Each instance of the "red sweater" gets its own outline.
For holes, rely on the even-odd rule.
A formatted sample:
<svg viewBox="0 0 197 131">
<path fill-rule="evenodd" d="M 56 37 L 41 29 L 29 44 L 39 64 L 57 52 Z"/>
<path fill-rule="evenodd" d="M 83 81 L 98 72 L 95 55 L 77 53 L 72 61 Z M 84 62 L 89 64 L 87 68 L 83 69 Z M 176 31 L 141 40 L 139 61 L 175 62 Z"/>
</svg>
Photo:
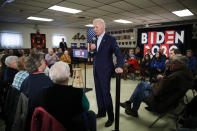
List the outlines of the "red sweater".
<svg viewBox="0 0 197 131">
<path fill-rule="evenodd" d="M 31 125 L 31 131 L 66 131 L 66 130 L 62 124 L 57 121 L 57 120 L 41 107 L 37 107 L 37 109 L 36 107 L 32 116 Z"/>
<path fill-rule="evenodd" d="M 135 57 L 133 60 L 129 59 L 130 60 L 126 60 L 126 62 L 132 65 L 133 65 L 134 69 L 139 69 L 139 65 L 137 59 Z"/>
</svg>

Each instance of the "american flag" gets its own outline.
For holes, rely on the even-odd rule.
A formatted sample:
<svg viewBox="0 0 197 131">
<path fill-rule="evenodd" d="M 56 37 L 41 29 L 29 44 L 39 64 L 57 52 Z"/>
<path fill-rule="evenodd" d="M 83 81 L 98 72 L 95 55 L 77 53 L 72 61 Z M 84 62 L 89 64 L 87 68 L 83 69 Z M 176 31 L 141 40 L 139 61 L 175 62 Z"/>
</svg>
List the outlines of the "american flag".
<svg viewBox="0 0 197 131">
<path fill-rule="evenodd" d="M 97 35 L 96 34 L 94 31 L 94 29 L 90 28 L 92 29 L 87 29 L 87 43 L 91 43 L 92 42 L 92 38 Z"/>
</svg>

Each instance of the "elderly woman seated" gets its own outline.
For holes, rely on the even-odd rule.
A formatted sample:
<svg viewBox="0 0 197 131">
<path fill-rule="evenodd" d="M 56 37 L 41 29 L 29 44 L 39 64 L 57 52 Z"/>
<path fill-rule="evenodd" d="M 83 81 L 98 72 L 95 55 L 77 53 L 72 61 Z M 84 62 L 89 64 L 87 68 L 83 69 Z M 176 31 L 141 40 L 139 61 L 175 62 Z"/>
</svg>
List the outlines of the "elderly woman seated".
<svg viewBox="0 0 197 131">
<path fill-rule="evenodd" d="M 42 92 L 41 99 L 41 106 L 48 112 L 58 120 L 66 129 L 67 130 L 73 131 L 78 130 L 82 131 L 87 130 L 95 131 L 96 129 L 96 117 L 94 112 L 90 111 L 88 111 L 89 109 L 89 103 L 87 98 L 83 90 L 79 88 L 72 88 L 74 87 L 68 85 L 70 70 L 68 64 L 61 61 L 60 61 L 58 62 L 57 62 L 51 67 L 49 72 L 49 76 L 54 83 L 55 83 L 54 86 L 47 88 Z"/>
<path fill-rule="evenodd" d="M 73 72 L 72 74 L 72 69 L 71 58 L 67 50 L 65 50 L 63 55 L 61 56 L 60 61 L 66 62 L 69 66 L 71 75 L 72 77 Z"/>
<path fill-rule="evenodd" d="M 13 81 L 16 73 L 18 72 L 17 68 L 17 64 L 18 58 L 17 56 L 8 56 L 5 60 L 6 67 L 4 73 L 3 77 L 3 81 L 7 82 L 8 84 L 12 84 Z"/>
<path fill-rule="evenodd" d="M 165 112 L 174 105 L 177 105 L 179 101 L 185 94 L 188 89 L 192 87 L 193 83 L 192 76 L 192 74 L 188 69 L 186 65 L 187 63 L 187 59 L 185 56 L 179 55 L 175 55 L 172 60 L 172 64 L 170 66 L 172 73 L 169 75 L 160 79 L 158 82 L 154 83 L 151 85 L 145 82 L 140 82 L 135 89 L 129 100 L 119 105 L 126 109 L 125 112 L 127 114 L 136 117 L 138 117 L 138 110 L 142 101 L 146 102 L 149 106 L 150 107 L 145 109 L 151 110 L 158 113 L 162 113 Z M 133 104 L 132 109 L 131 108 L 131 104 Z"/>
<path fill-rule="evenodd" d="M 12 84 L 13 87 L 19 90 L 20 90 L 21 85 L 22 83 L 25 79 L 25 78 L 29 76 L 29 74 L 26 70 L 25 65 L 24 65 L 27 58 L 23 56 L 22 58 L 21 56 L 18 60 L 17 65 L 17 69 L 20 71 L 15 75 L 14 80 Z"/>
</svg>

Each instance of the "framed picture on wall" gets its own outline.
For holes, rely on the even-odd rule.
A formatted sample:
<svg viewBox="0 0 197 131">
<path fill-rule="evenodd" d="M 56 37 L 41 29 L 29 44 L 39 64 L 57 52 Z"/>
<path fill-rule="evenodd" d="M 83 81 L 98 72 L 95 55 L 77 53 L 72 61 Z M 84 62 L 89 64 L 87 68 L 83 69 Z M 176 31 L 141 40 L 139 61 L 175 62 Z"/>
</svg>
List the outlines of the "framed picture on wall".
<svg viewBox="0 0 197 131">
<path fill-rule="evenodd" d="M 46 48 L 46 35 L 45 34 L 41 34 L 31 33 L 31 48 L 43 48 L 41 49 Z"/>
</svg>

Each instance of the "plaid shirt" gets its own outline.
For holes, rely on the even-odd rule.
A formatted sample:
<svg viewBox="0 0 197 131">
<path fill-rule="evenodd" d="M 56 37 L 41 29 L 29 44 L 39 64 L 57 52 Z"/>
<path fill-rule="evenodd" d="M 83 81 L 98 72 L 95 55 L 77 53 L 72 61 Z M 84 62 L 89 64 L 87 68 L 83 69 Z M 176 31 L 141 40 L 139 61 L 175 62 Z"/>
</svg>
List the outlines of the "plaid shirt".
<svg viewBox="0 0 197 131">
<path fill-rule="evenodd" d="M 27 71 L 21 70 L 23 71 L 20 71 L 15 75 L 14 80 L 12 84 L 12 86 L 19 90 L 20 90 L 22 82 L 26 79 L 24 78 L 26 78 L 30 75 L 29 74 Z"/>
</svg>

